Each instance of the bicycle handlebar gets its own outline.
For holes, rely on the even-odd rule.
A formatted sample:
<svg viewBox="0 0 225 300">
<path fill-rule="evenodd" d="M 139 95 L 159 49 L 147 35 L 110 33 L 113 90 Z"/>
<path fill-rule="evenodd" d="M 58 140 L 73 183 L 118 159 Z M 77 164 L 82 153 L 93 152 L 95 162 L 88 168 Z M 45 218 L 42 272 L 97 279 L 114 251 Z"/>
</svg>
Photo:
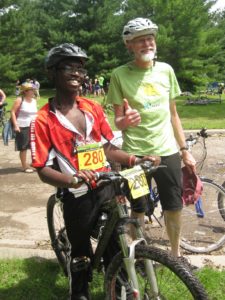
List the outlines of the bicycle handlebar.
<svg viewBox="0 0 225 300">
<path fill-rule="evenodd" d="M 119 172 L 115 171 L 110 171 L 108 172 L 96 172 L 96 183 L 101 180 L 102 180 L 105 182 L 122 181 L 127 179 L 122 176 Z M 144 161 L 146 162 L 142 163 L 139 164 L 143 170 L 145 174 L 150 174 L 154 172 L 159 168 L 165 168 L 166 166 L 164 165 L 154 166 L 152 162 L 150 161 Z M 83 178 L 75 176 L 75 181 L 74 179 L 75 184 L 81 183 L 84 182 Z"/>
<path fill-rule="evenodd" d="M 199 137 L 203 137 L 201 138 L 205 139 L 209 136 L 207 132 L 207 129 L 206 128 L 202 128 L 199 132 L 197 132 L 196 136 L 193 136 L 191 133 L 190 135 L 186 140 L 186 142 L 195 142 Z"/>
</svg>

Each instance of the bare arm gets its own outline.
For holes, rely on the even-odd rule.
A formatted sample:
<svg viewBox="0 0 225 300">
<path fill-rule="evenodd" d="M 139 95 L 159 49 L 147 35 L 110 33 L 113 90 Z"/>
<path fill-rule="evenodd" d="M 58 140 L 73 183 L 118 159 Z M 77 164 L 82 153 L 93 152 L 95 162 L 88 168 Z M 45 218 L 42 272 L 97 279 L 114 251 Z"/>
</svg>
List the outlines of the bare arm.
<svg viewBox="0 0 225 300">
<path fill-rule="evenodd" d="M 19 126 L 18 126 L 16 117 L 16 113 L 20 107 L 21 105 L 22 99 L 23 98 L 20 97 L 16 98 L 16 99 L 12 107 L 11 112 L 11 118 L 13 125 L 15 131 L 19 132 L 20 130 Z"/>
<path fill-rule="evenodd" d="M 4 92 L 2 92 L 4 91 L 0 89 L 0 105 L 2 105 L 6 98 L 6 96 Z"/>
<path fill-rule="evenodd" d="M 40 168 L 36 168 L 39 176 L 42 181 L 48 184 L 52 185 L 56 187 L 69 188 L 78 188 L 82 183 L 76 184 L 78 183 L 74 183 L 74 177 L 71 175 L 64 174 L 58 171 L 53 169 L 50 167 L 44 167 Z M 78 171 L 76 174 L 77 177 L 81 177 L 84 181 L 89 182 L 93 180 L 95 180 L 95 172 L 91 171 Z"/>
<path fill-rule="evenodd" d="M 104 143 L 104 148 L 105 154 L 108 159 L 112 161 L 114 161 L 126 166 L 130 166 L 130 167 L 137 163 L 139 163 L 143 161 L 151 161 L 155 164 L 153 165 L 159 165 L 161 160 L 159 156 L 149 155 L 142 158 L 138 158 L 133 155 L 131 155 L 120 149 L 114 145 L 110 143 L 106 143 L 105 145 Z"/>
<path fill-rule="evenodd" d="M 175 100 L 172 100 L 170 103 L 171 121 L 175 137 L 178 144 L 180 148 L 186 147 L 186 144 L 184 132 L 182 126 L 179 115 L 178 114 L 176 109 L 176 105 Z M 190 152 L 186 150 L 182 150 L 182 157 L 184 164 L 190 169 L 188 170 L 196 171 L 195 167 L 196 163 L 195 159 L 193 157 Z"/>
</svg>

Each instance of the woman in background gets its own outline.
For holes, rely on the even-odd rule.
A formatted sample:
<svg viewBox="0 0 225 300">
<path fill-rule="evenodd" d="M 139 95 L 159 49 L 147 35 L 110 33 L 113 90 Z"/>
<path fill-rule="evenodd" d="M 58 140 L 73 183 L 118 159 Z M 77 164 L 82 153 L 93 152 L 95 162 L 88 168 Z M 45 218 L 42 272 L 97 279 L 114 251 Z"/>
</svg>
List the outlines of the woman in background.
<svg viewBox="0 0 225 300">
<path fill-rule="evenodd" d="M 35 86 L 31 83 L 26 82 L 21 84 L 20 91 L 21 96 L 17 97 L 13 105 L 11 112 L 11 117 L 13 125 L 14 130 L 16 134 L 15 141 L 15 150 L 19 152 L 19 156 L 21 161 L 22 169 L 25 173 L 33 173 L 33 170 L 27 162 L 27 150 L 30 149 L 30 141 L 29 136 L 30 124 L 32 120 L 36 117 L 37 111 L 37 102 L 35 96 Z"/>
</svg>

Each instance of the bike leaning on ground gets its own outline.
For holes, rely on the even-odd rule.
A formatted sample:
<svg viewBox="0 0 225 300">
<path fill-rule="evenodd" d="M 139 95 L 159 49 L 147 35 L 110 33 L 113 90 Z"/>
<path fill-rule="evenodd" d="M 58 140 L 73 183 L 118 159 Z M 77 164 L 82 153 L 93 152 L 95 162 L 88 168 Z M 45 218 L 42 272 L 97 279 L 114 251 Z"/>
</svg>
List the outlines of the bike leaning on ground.
<svg viewBox="0 0 225 300">
<path fill-rule="evenodd" d="M 99 271 L 104 270 L 105 275 L 104 288 L 105 299 L 109 300 L 124 299 L 130 299 L 144 300 L 153 299 L 157 300 L 174 299 L 208 299 L 206 292 L 198 280 L 189 268 L 173 257 L 165 251 L 147 244 L 141 229 L 139 222 L 135 219 L 130 218 L 126 205 L 109 196 L 109 200 L 101 205 L 94 223 L 93 229 L 91 235 L 96 246 L 93 257 L 90 262 L 92 269 Z M 149 192 L 146 177 L 152 176 L 157 167 L 153 167 L 151 163 L 145 163 L 122 172 L 116 172 L 98 173 L 97 186 L 109 184 L 113 184 L 117 195 L 121 194 L 126 195 L 128 200 L 131 192 L 133 198 Z M 63 205 L 57 195 L 52 195 L 49 199 L 47 205 L 47 215 L 48 227 L 53 249 L 66 276 L 70 249 L 63 218 Z M 135 228 L 136 238 L 130 242 L 128 233 L 131 225 Z M 108 265 L 107 258 L 111 258 Z"/>
<path fill-rule="evenodd" d="M 208 134 L 206 128 L 202 128 L 195 136 L 191 135 L 186 139 L 187 146 L 192 153 L 196 160 L 197 172 L 203 185 L 203 189 L 202 194 L 194 205 L 184 206 L 183 213 L 183 228 L 182 233 L 181 246 L 186 250 L 197 253 L 208 253 L 220 249 L 225 243 L 225 188 L 213 180 L 201 174 L 207 155 L 207 150 L 206 139 L 208 138 Z"/>
<path fill-rule="evenodd" d="M 0 110 L 0 128 L 3 127 L 4 127 L 4 125 L 10 118 L 10 111 L 6 109 L 6 107 L 8 104 L 9 103 L 5 102 L 1 105 Z"/>
</svg>

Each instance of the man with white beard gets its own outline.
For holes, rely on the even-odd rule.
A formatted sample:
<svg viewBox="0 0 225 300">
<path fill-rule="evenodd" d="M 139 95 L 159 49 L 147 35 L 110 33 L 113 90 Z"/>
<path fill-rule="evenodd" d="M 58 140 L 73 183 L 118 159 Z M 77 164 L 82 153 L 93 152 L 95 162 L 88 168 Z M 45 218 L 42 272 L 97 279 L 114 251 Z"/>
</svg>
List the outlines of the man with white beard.
<svg viewBox="0 0 225 300">
<path fill-rule="evenodd" d="M 158 188 L 161 204 L 164 211 L 165 222 L 171 246 L 171 254 L 184 260 L 180 253 L 179 243 L 180 239 L 182 202 L 181 161 L 181 156 L 184 164 L 188 167 L 190 172 L 195 172 L 195 161 L 191 154 L 188 152 L 182 127 L 176 108 L 175 98 L 181 94 L 179 86 L 174 72 L 171 66 L 166 63 L 156 61 L 156 35 L 159 27 L 148 19 L 140 18 L 136 18 L 128 22 L 124 27 L 122 35 L 126 47 L 133 56 L 133 60 L 115 69 L 112 74 L 109 87 L 108 98 L 108 102 L 114 104 L 115 118 L 115 125 L 123 134 L 123 142 L 122 149 L 131 154 L 141 157 L 149 154 L 149 153 L 161 156 L 161 163 L 168 168 L 159 168 L 154 176 Z M 133 217 L 139 218 L 143 225 L 146 206 L 146 199 L 144 197 L 133 200 L 132 207 L 132 213 Z"/>
</svg>

